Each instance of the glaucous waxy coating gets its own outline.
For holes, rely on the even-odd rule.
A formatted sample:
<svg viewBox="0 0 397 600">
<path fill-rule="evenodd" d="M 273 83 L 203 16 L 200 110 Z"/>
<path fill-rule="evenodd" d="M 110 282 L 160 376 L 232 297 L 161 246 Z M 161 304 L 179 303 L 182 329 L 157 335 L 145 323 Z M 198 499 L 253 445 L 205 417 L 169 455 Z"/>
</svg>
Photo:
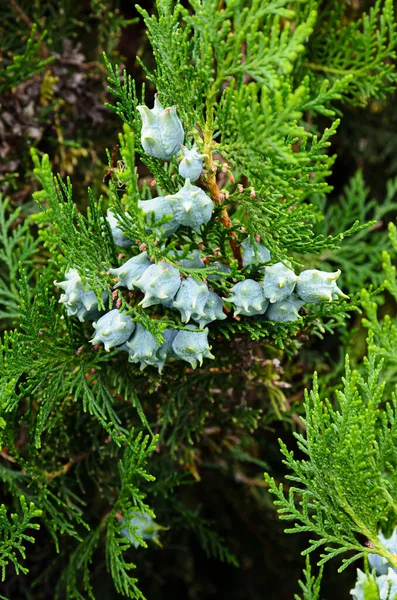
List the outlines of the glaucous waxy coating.
<svg viewBox="0 0 397 600">
<path fill-rule="evenodd" d="M 183 156 L 178 169 L 180 174 L 184 179 L 188 179 L 191 181 L 196 181 L 199 177 L 203 170 L 203 159 L 205 156 L 204 154 L 200 154 L 196 145 L 190 150 L 186 147 L 182 145 Z"/>
<path fill-rule="evenodd" d="M 174 195 L 166 196 L 176 220 L 182 225 L 193 228 L 195 231 L 199 232 L 201 226 L 207 223 L 211 218 L 214 205 L 212 201 L 203 190 L 198 187 L 191 184 L 189 179 L 186 179 L 185 185 Z"/>
<path fill-rule="evenodd" d="M 336 281 L 339 277 L 341 273 L 340 269 L 331 273 L 314 269 L 312 270 L 305 270 L 300 275 L 300 279 L 297 285 L 296 291 L 303 300 L 308 303 L 318 303 L 322 301 L 326 301 L 330 302 L 338 297 L 347 297 L 337 286 Z"/>
<path fill-rule="evenodd" d="M 157 357 L 159 361 L 159 365 L 161 364 L 163 365 L 168 357 L 174 356 L 173 350 L 172 348 L 172 344 L 175 338 L 179 331 L 166 328 L 163 333 L 164 341 L 160 347 L 157 353 Z M 160 374 L 162 370 L 162 365 L 161 368 L 159 367 Z"/>
<path fill-rule="evenodd" d="M 393 600 L 397 594 L 397 574 L 390 568 L 387 573 L 376 577 L 376 582 L 378 589 L 378 596 L 379 600 Z M 364 585 L 367 581 L 373 580 L 372 576 L 366 574 L 359 569 L 357 569 L 357 581 L 354 589 L 350 590 L 353 600 L 365 600 Z"/>
<path fill-rule="evenodd" d="M 299 277 L 290 269 L 280 262 L 271 266 L 265 267 L 265 271 L 264 280 L 262 285 L 265 297 L 269 299 L 270 303 L 280 302 L 290 296 L 294 290 L 296 284 L 299 280 Z"/>
<path fill-rule="evenodd" d="M 204 263 L 200 257 L 200 252 L 197 250 L 193 250 L 193 251 L 185 255 L 184 258 L 178 259 L 176 262 L 182 266 L 187 269 L 200 268 L 204 268 Z M 170 254 L 176 258 L 183 255 L 183 250 L 173 250 Z"/>
<path fill-rule="evenodd" d="M 246 316 L 250 316 L 262 314 L 266 311 L 268 305 L 268 301 L 265 297 L 261 285 L 257 282 L 251 279 L 246 279 L 246 280 L 239 282 L 231 288 L 227 301 L 233 303 L 235 306 L 234 315 L 236 316 L 240 314 Z"/>
<path fill-rule="evenodd" d="M 199 283 L 190 276 L 182 281 L 181 285 L 173 303 L 173 307 L 179 310 L 181 314 L 181 318 L 182 322 L 188 322 L 190 319 L 193 312 L 203 317 L 204 315 L 203 309 L 209 297 L 209 291 L 207 285 L 204 283 Z"/>
<path fill-rule="evenodd" d="M 137 283 L 138 288 L 145 293 L 145 297 L 140 304 L 144 309 L 152 305 L 169 301 L 174 298 L 181 284 L 179 271 L 175 267 L 164 261 L 162 261 L 157 264 L 152 264 L 143 274 Z"/>
<path fill-rule="evenodd" d="M 156 93 L 154 103 L 154 108 L 150 109 L 143 105 L 136 107 L 142 119 L 141 143 L 144 150 L 148 155 L 163 160 L 169 160 L 178 153 L 184 140 L 184 131 L 181 122 L 176 113 L 176 107 L 163 108 Z"/>
<path fill-rule="evenodd" d="M 89 341 L 93 344 L 103 343 L 106 351 L 108 351 L 113 347 L 121 345 L 126 342 L 134 330 L 135 324 L 131 319 L 131 317 L 115 309 L 110 311 L 103 316 L 96 322 L 92 323 L 95 330 L 95 337 Z"/>
<path fill-rule="evenodd" d="M 142 512 L 136 512 L 129 522 L 131 527 L 136 528 L 134 532 L 144 540 L 151 540 L 158 544 L 159 544 L 158 531 L 164 528 L 156 524 L 153 519 L 148 513 Z M 126 527 L 121 530 L 121 535 L 137 548 L 140 546 L 139 541 L 130 534 L 128 527 Z M 124 518 L 119 521 L 123 524 L 126 522 Z"/>
<path fill-rule="evenodd" d="M 187 327 L 192 331 L 179 331 L 176 336 L 172 344 L 172 348 L 175 356 L 190 363 L 192 368 L 196 368 L 198 362 L 201 367 L 204 358 L 214 359 L 215 357 L 210 353 L 211 348 L 208 343 L 208 328 L 201 332 L 193 330 L 196 329 L 191 325 Z"/>
<path fill-rule="evenodd" d="M 192 313 L 191 318 L 198 323 L 200 328 L 204 328 L 207 324 L 216 320 L 222 320 L 226 319 L 226 315 L 224 314 L 223 309 L 222 299 L 213 291 L 209 291 L 209 296 L 203 308 L 203 315 L 199 315 L 198 313 Z"/>
<path fill-rule="evenodd" d="M 378 585 L 379 591 L 379 596 L 380 600 L 391 600 L 395 598 L 397 594 L 397 575 L 393 569 L 389 567 L 388 574 L 379 576 L 376 579 Z"/>
<path fill-rule="evenodd" d="M 108 270 L 114 276 L 118 277 L 119 281 L 115 284 L 115 288 L 125 287 L 130 290 L 138 287 L 137 283 L 147 268 L 152 265 L 146 252 L 142 252 L 136 256 L 131 258 L 118 268 Z"/>
<path fill-rule="evenodd" d="M 244 242 L 240 243 L 243 250 L 243 266 L 245 267 L 254 264 L 265 263 L 271 260 L 270 251 L 264 246 L 259 243 L 254 242 L 248 239 Z"/>
<path fill-rule="evenodd" d="M 98 301 L 95 294 L 92 290 L 85 290 L 80 276 L 76 269 L 69 269 L 65 276 L 65 281 L 58 282 L 54 281 L 54 284 L 64 290 L 65 293 L 61 295 L 59 302 L 65 305 L 68 316 L 76 316 L 82 322 L 96 319 L 100 314 L 98 307 Z M 107 292 L 102 292 L 102 300 L 106 302 L 108 296 Z"/>
<path fill-rule="evenodd" d="M 286 322 L 295 321 L 300 318 L 299 311 L 305 303 L 295 294 L 293 294 L 285 299 L 279 302 L 274 303 L 269 305 L 266 314 L 266 318 L 274 322 Z"/>
<path fill-rule="evenodd" d="M 119 221 L 111 210 L 108 210 L 106 218 L 109 224 L 113 238 L 115 244 L 120 247 L 126 248 L 131 246 L 132 242 L 125 237 L 122 230 L 119 226 Z"/>
<path fill-rule="evenodd" d="M 144 328 L 141 324 L 137 324 L 134 332 L 130 339 L 125 344 L 128 349 L 129 355 L 129 362 L 136 363 L 140 363 L 140 369 L 142 370 L 148 366 L 148 365 L 157 366 L 158 362 L 156 354 L 160 346 L 156 341 L 152 334 Z"/>
<path fill-rule="evenodd" d="M 377 575 L 385 575 L 388 573 L 388 569 L 391 568 L 397 573 L 397 570 L 395 569 L 388 563 L 386 558 L 381 556 L 377 554 L 368 554 L 368 559 L 370 568 L 375 570 Z M 381 531 L 378 535 L 379 540 L 384 547 L 392 554 L 397 554 L 397 528 L 395 528 L 392 534 L 389 538 L 385 538 Z"/>
<path fill-rule="evenodd" d="M 138 201 L 138 207 L 146 214 L 146 221 L 148 225 L 147 229 L 150 231 L 155 231 L 159 237 L 168 237 L 177 231 L 180 225 L 178 221 L 175 220 L 171 207 L 166 197 L 157 197 L 150 200 L 142 201 Z M 172 216 L 171 220 L 166 221 L 157 226 L 155 223 L 160 222 L 167 216 Z"/>
<path fill-rule="evenodd" d="M 215 281 L 216 280 L 222 280 L 226 274 L 230 274 L 231 272 L 230 268 L 226 265 L 223 264 L 218 261 L 216 261 L 209 266 L 214 267 L 216 267 L 217 271 L 217 273 L 209 275 L 208 275 L 207 279 Z"/>
</svg>

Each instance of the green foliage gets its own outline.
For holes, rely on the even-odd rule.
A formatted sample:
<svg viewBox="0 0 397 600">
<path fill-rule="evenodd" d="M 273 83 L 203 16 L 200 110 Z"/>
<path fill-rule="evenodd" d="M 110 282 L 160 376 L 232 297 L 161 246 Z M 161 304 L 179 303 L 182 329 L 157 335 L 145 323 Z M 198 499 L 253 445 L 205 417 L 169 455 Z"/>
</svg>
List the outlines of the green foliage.
<svg viewBox="0 0 397 600">
<path fill-rule="evenodd" d="M 44 243 L 53 253 L 61 251 L 64 259 L 61 269 L 67 270 L 73 265 L 79 272 L 84 283 L 88 284 L 97 294 L 99 306 L 103 307 L 102 292 L 107 287 L 106 265 L 115 260 L 115 249 L 109 228 L 103 218 L 103 209 L 101 201 L 97 202 L 89 189 L 89 215 L 88 219 L 78 212 L 72 196 L 72 186 L 68 179 L 65 185 L 60 179 L 54 178 L 50 166 L 48 156 L 44 156 L 41 163 L 35 151 L 31 151 L 35 167 L 35 172 L 39 179 L 43 188 L 40 192 L 36 192 L 34 196 L 43 213 L 36 221 L 46 225 L 41 233 Z M 48 203 L 48 210 L 42 204 L 42 198 Z M 51 229 L 47 225 L 49 220 L 51 221 Z"/>
<path fill-rule="evenodd" d="M 21 516 L 16 513 L 11 514 L 11 517 L 8 517 L 5 504 L 0 505 L 0 532 L 1 536 L 0 555 L 0 567 L 2 575 L 2 580 L 4 583 L 6 572 L 6 567 L 9 562 L 14 566 L 16 573 L 27 573 L 29 570 L 20 564 L 20 559 L 26 559 L 25 548 L 26 542 L 34 543 L 35 540 L 33 536 L 28 534 L 28 530 L 38 530 L 40 526 L 38 523 L 33 523 L 32 520 L 42 516 L 42 511 L 32 503 L 27 504 L 24 496 L 20 496 Z"/>
<path fill-rule="evenodd" d="M 29 219 L 22 220 L 22 209 L 18 208 L 11 211 L 9 201 L 0 197 L 0 259 L 1 263 L 0 280 L 0 319 L 15 320 L 18 315 L 19 294 L 21 290 L 19 280 L 19 267 L 25 269 L 27 281 L 31 281 L 34 274 L 34 269 L 32 265 L 34 255 L 37 251 L 38 241 L 33 238 L 29 230 Z"/>
<path fill-rule="evenodd" d="M 0 69 L 0 94 L 3 94 L 15 86 L 31 78 L 37 73 L 43 70 L 43 68 L 55 59 L 53 57 L 39 58 L 38 52 L 46 36 L 46 31 L 41 35 L 37 35 L 37 28 L 34 24 L 27 42 L 23 54 L 14 55 L 11 63 L 4 66 Z"/>
<path fill-rule="evenodd" d="M 395 522 L 397 509 L 396 452 L 396 425 L 397 395 L 393 384 L 394 375 L 396 327 L 395 320 L 388 315 L 379 320 L 376 305 L 367 291 L 362 290 L 363 306 L 367 313 L 362 322 L 368 330 L 368 355 L 357 369 L 352 370 L 347 356 L 345 376 L 342 380 L 342 388 L 336 391 L 336 403 L 320 399 L 317 375 L 314 376 L 313 390 L 305 395 L 305 434 L 295 434 L 299 448 L 306 458 L 298 461 L 284 443 L 280 441 L 284 462 L 292 473 L 286 476 L 293 484 L 285 496 L 282 484 L 277 485 L 274 479 L 266 475 L 270 490 L 276 497 L 275 503 L 281 519 L 292 521 L 294 526 L 285 531 L 289 533 L 308 532 L 317 536 L 310 541 L 304 555 L 319 548 L 323 549 L 319 565 L 345 552 L 349 552 L 348 558 L 343 558 L 340 571 L 359 558 L 374 553 L 384 556 L 392 566 L 396 565 L 394 557 L 380 542 L 376 534 L 388 521 Z M 391 255 L 384 250 L 383 261 L 385 279 L 382 288 L 387 290 L 397 301 L 396 270 L 391 264 Z M 396 227 L 390 223 L 390 238 L 395 253 L 397 246 Z M 359 536 L 363 536 L 371 543 L 363 547 Z"/>
<path fill-rule="evenodd" d="M 317 0 L 313 3 L 318 7 L 319 13 L 314 36 L 311 40 L 310 49 L 304 64 L 305 69 L 309 69 L 314 87 L 318 90 L 318 85 L 328 81 L 332 87 L 338 85 L 342 98 L 355 105 L 365 105 L 370 98 L 383 98 L 395 88 L 396 77 L 395 66 L 390 58 L 394 59 L 397 40 L 396 23 L 393 0 L 376 0 L 367 13 L 363 13 L 358 19 L 352 19 L 346 12 L 346 4 L 342 2 L 332 2 L 322 5 Z M 345 90 L 340 85 L 341 79 L 345 85 Z"/>
<path fill-rule="evenodd" d="M 304 460 L 297 460 L 281 441 L 281 447 L 285 463 L 292 472 L 287 478 L 295 483 L 285 497 L 282 484 L 277 486 L 274 480 L 267 475 L 271 493 L 275 494 L 280 518 L 294 522 L 294 527 L 287 529 L 288 533 L 309 532 L 315 534 L 317 539 L 311 539 L 306 553 L 322 547 L 321 564 L 340 554 L 349 551 L 351 556 L 342 560 L 342 570 L 352 562 L 371 552 L 385 556 L 392 565 L 395 561 L 388 551 L 382 547 L 377 537 L 379 525 L 387 519 L 390 510 L 396 510 L 396 483 L 394 475 L 397 456 L 395 450 L 397 400 L 395 396 L 382 406 L 384 386 L 378 383 L 382 367 L 370 353 L 362 376 L 358 371 L 352 371 L 347 360 L 343 391 L 336 391 L 338 402 L 336 408 L 327 399 L 324 403 L 319 398 L 317 377 L 314 377 L 313 390 L 305 398 L 305 419 L 306 435 L 296 434 L 299 449 L 308 457 Z M 364 535 L 373 545 L 373 550 L 359 543 L 358 535 Z M 300 498 L 296 506 L 295 496 Z"/>
<path fill-rule="evenodd" d="M 307 555 L 306 560 L 306 567 L 303 571 L 305 578 L 305 582 L 299 581 L 299 585 L 303 593 L 303 598 L 295 594 L 295 600 L 320 600 L 320 590 L 321 582 L 323 574 L 323 568 L 322 566 L 317 577 L 311 574 L 311 566 L 309 557 Z"/>
<path fill-rule="evenodd" d="M 132 538 L 144 547 L 148 547 L 142 537 L 138 535 L 131 525 L 129 520 L 135 511 L 144 512 L 155 518 L 154 513 L 144 501 L 145 496 L 138 487 L 136 481 L 140 479 L 150 482 L 156 479 L 146 471 L 145 466 L 148 458 L 156 448 L 158 438 L 154 438 L 149 443 L 149 436 L 143 437 L 140 432 L 134 440 L 134 432 L 131 430 L 128 444 L 123 458 L 119 464 L 120 484 L 119 496 L 108 518 L 106 538 L 106 552 L 107 566 L 112 576 L 116 590 L 128 598 L 139 599 L 144 597 L 140 590 L 136 587 L 137 580 L 131 577 L 129 571 L 135 568 L 134 564 L 125 562 L 123 554 L 129 547 L 131 542 L 120 536 L 121 525 L 117 524 L 116 517 L 118 512 L 124 515 L 127 525 L 128 531 Z"/>
<path fill-rule="evenodd" d="M 379 595 L 379 589 L 377 584 L 373 577 L 368 577 L 368 580 L 363 584 L 364 600 L 379 600 L 380 596 Z"/>
</svg>

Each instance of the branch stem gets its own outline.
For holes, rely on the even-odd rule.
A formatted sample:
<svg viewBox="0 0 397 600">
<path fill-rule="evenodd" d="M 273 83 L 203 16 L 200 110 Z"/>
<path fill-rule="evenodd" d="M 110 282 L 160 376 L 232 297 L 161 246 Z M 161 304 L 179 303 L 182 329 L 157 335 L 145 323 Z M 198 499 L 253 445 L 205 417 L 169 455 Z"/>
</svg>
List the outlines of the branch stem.
<svg viewBox="0 0 397 600">
<path fill-rule="evenodd" d="M 216 177 L 216 168 L 214 171 L 213 155 L 212 124 L 213 113 L 212 104 L 207 107 L 207 119 L 204 134 L 204 152 L 207 156 L 206 167 L 208 175 L 204 180 L 204 184 L 210 193 L 212 198 L 214 201 L 216 206 L 220 206 L 222 202 L 221 196 L 221 192 L 217 184 Z M 237 236 L 235 232 L 230 230 L 233 225 L 226 208 L 223 208 L 221 214 L 218 219 L 228 230 L 229 243 L 235 258 L 238 262 L 239 269 L 243 267 L 241 250 L 237 240 Z"/>
</svg>

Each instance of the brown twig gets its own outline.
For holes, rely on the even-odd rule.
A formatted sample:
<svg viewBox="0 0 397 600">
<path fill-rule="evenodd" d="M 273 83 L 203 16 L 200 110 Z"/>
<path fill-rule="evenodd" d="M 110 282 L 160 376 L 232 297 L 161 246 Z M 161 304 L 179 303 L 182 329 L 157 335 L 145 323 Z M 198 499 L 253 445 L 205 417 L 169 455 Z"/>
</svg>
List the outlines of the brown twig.
<svg viewBox="0 0 397 600">
<path fill-rule="evenodd" d="M 222 201 L 221 196 L 221 192 L 217 184 L 216 177 L 216 171 L 214 172 L 212 168 L 213 165 L 212 160 L 212 155 L 210 152 L 207 166 L 209 175 L 204 180 L 204 184 L 210 193 L 217 207 L 220 206 Z M 237 236 L 234 231 L 228 231 L 229 241 L 234 257 L 237 259 L 239 268 L 241 269 L 243 265 L 242 260 L 241 249 L 237 242 Z M 229 230 L 231 229 L 233 225 L 226 208 L 222 208 L 221 216 L 217 219 Z"/>
<path fill-rule="evenodd" d="M 6 452 L 3 449 L 0 453 L 0 457 L 1 456 L 6 460 L 12 463 L 17 463 L 17 461 L 11 456 Z"/>
<path fill-rule="evenodd" d="M 52 481 L 54 479 L 67 473 L 73 465 L 83 460 L 90 454 L 90 451 L 87 451 L 76 457 L 75 457 L 59 469 L 55 471 L 49 472 L 45 472 L 45 475 L 48 481 Z"/>
</svg>

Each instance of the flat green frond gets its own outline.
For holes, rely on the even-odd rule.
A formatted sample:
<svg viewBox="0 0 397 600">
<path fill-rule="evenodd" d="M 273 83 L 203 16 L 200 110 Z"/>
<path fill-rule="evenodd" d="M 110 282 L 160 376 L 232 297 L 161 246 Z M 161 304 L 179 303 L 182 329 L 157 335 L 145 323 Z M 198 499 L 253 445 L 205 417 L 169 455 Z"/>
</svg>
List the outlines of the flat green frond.
<svg viewBox="0 0 397 600">
<path fill-rule="evenodd" d="M 8 516 L 4 504 L 0 505 L 0 567 L 3 583 L 5 580 L 7 564 L 12 564 L 17 574 L 21 573 L 25 574 L 29 571 L 19 561 L 26 558 L 26 542 L 34 543 L 35 539 L 30 533 L 30 531 L 37 531 L 41 526 L 37 523 L 32 521 L 42 515 L 42 510 L 36 508 L 33 503 L 27 503 L 24 497 L 20 495 L 21 515 L 14 513 Z"/>
</svg>

